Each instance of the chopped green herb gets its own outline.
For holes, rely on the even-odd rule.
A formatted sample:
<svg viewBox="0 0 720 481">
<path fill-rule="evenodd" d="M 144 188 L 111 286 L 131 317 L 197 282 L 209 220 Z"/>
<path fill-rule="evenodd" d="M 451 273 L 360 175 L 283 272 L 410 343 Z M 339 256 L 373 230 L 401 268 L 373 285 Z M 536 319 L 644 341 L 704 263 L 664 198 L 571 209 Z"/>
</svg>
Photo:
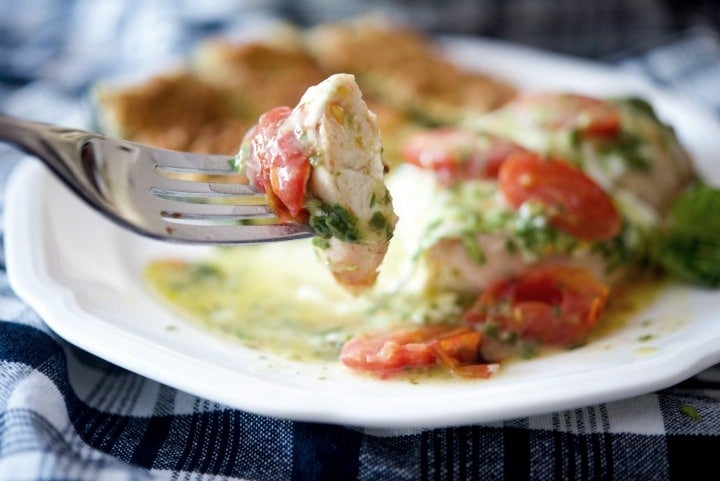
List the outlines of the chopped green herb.
<svg viewBox="0 0 720 481">
<path fill-rule="evenodd" d="M 623 98 L 615 99 L 614 102 L 621 105 L 625 105 L 629 106 L 638 111 L 642 112 L 653 119 L 657 121 L 659 120 L 652 106 L 649 102 L 644 99 L 637 97 L 625 97 Z"/>
<path fill-rule="evenodd" d="M 328 239 L 321 237 L 316 236 L 312 238 L 312 243 L 314 246 L 324 250 L 329 248 L 330 246 Z"/>
<path fill-rule="evenodd" d="M 189 272 L 192 277 L 196 280 L 200 280 L 214 278 L 219 278 L 223 275 L 220 269 L 212 264 L 204 263 L 198 263 L 191 266 Z"/>
<path fill-rule="evenodd" d="M 369 221 L 369 228 L 375 232 L 380 232 L 385 228 L 387 224 L 387 219 L 380 211 L 374 212 Z"/>
<path fill-rule="evenodd" d="M 646 342 L 654 338 L 652 334 L 646 334 L 641 336 L 636 340 L 639 342 Z"/>
<path fill-rule="evenodd" d="M 607 140 L 605 144 L 600 149 L 603 154 L 615 154 L 624 160 L 628 167 L 636 170 L 647 171 L 651 169 L 651 162 L 642 152 L 645 142 L 640 136 L 626 131 L 621 131 L 619 135 Z"/>
<path fill-rule="evenodd" d="M 358 242 L 360 237 L 357 225 L 357 218 L 351 214 L 343 207 L 338 204 L 329 205 L 317 202 L 314 206 L 312 203 L 307 206 L 310 213 L 309 225 L 315 232 L 317 236 L 327 238 L 334 237 L 345 242 Z"/>
<path fill-rule="evenodd" d="M 518 215 L 511 225 L 515 247 L 525 254 L 534 255 L 546 255 L 550 250 L 565 253 L 571 253 L 578 245 L 578 240 L 567 234 L 556 229 L 548 224 L 544 208 L 535 211 L 534 207 L 530 207 L 531 213 L 527 215 Z"/>
<path fill-rule="evenodd" d="M 508 238 L 505 244 L 505 248 L 508 253 L 513 254 L 513 255 L 518 253 L 519 249 L 516 242 L 512 238 Z"/>
<path fill-rule="evenodd" d="M 582 139 L 582 133 L 580 129 L 573 129 L 569 134 L 569 142 L 572 148 L 577 149 L 579 149 L 581 145 Z"/>
<path fill-rule="evenodd" d="M 484 334 L 490 338 L 495 339 L 499 339 L 500 333 L 500 332 L 499 328 L 497 324 L 493 322 L 486 322 L 483 329 Z"/>
<path fill-rule="evenodd" d="M 519 355 L 520 355 L 522 359 L 531 359 L 537 356 L 537 347 L 534 343 L 528 342 L 520 342 L 518 346 L 519 351 Z"/>
<path fill-rule="evenodd" d="M 432 221 L 427 224 L 426 229 L 429 232 L 438 228 L 442 225 L 443 221 L 444 220 L 439 218 Z"/>
<path fill-rule="evenodd" d="M 603 257 L 606 272 L 612 272 L 624 265 L 642 260 L 644 256 L 643 252 L 645 247 L 647 234 L 624 220 L 622 225 L 620 234 L 610 240 L 594 243 L 591 248 L 592 252 L 599 254 Z"/>
<path fill-rule="evenodd" d="M 702 418 L 701 416 L 696 409 L 692 406 L 688 404 L 686 404 L 680 407 L 680 413 L 696 421 L 700 421 Z"/>
<path fill-rule="evenodd" d="M 478 243 L 475 235 L 471 234 L 465 234 L 460 238 L 462 242 L 466 252 L 473 261 L 478 264 L 483 264 L 486 262 L 486 258 L 485 254 Z"/>
</svg>

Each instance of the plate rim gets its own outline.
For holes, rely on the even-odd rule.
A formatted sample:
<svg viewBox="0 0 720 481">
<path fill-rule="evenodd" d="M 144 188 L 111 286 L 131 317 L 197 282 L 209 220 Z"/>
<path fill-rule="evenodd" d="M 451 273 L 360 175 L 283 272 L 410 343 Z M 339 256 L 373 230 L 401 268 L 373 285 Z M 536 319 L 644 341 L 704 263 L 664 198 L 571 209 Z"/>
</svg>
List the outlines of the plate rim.
<svg viewBox="0 0 720 481">
<path fill-rule="evenodd" d="M 422 416 L 396 409 L 396 417 L 388 416 L 386 411 L 370 409 L 348 412 L 348 407 L 359 407 L 358 402 L 351 402 L 340 408 L 329 406 L 336 396 L 328 392 L 317 399 L 324 401 L 312 405 L 296 403 L 289 407 L 280 394 L 299 394 L 293 386 L 279 388 L 271 382 L 265 382 L 262 388 L 274 387 L 279 397 L 258 399 L 247 395 L 241 400 L 216 387 L 211 389 L 187 376 L 178 376 L 166 366 L 148 363 L 127 355 L 128 349 L 141 350 L 153 344 L 119 328 L 114 329 L 105 322 L 95 324 L 91 332 L 123 336 L 129 344 L 123 349 L 103 349 L 75 331 L 63 320 L 63 316 L 78 316 L 81 322 L 93 323 L 93 316 L 79 309 L 67 292 L 57 296 L 45 297 L 48 288 L 57 288 L 43 264 L 43 236 L 37 234 L 39 229 L 45 231 L 50 228 L 37 222 L 42 213 L 43 193 L 30 189 L 39 182 L 52 177 L 38 161 L 25 160 L 15 168 L 8 181 L 5 198 L 5 245 L 8 280 L 15 293 L 39 314 L 51 330 L 72 344 L 131 371 L 195 395 L 258 414 L 296 420 L 381 428 L 426 428 L 494 421 L 535 415 L 621 399 L 648 393 L 677 383 L 720 361 L 720 349 L 713 351 L 707 339 L 694 349 L 695 356 L 679 369 L 675 366 L 671 376 L 659 374 L 660 368 L 636 384 L 609 392 L 598 385 L 591 386 L 588 391 L 559 399 L 551 396 L 531 406 L 521 402 L 508 407 L 482 410 L 465 409 L 459 412 L 433 412 Z M 594 63 L 496 41 L 460 39 L 490 49 L 497 48 L 537 55 L 548 61 L 570 62 L 597 67 Z M 673 93 L 662 91 L 652 84 L 630 76 L 655 95 L 661 95 L 703 113 L 702 109 Z M 168 359 L 183 363 L 190 373 L 208 363 L 191 356 L 184 360 L 172 355 Z M 647 359 L 651 366 L 664 367 L 669 361 L 664 357 Z M 720 331 L 708 339 L 720 341 Z M 720 126 L 716 118 L 704 112 L 716 125 Z M 232 377 L 243 379 L 242 372 L 235 372 Z M 259 381 L 250 378 L 250 383 L 256 386 Z M 601 65 L 604 71 L 614 67 Z"/>
</svg>

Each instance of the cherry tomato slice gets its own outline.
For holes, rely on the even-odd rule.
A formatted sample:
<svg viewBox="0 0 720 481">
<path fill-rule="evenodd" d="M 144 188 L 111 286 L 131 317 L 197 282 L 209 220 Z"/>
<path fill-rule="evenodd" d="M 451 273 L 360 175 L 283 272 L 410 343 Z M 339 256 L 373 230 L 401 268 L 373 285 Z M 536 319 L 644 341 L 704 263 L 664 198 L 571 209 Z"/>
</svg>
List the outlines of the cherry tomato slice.
<svg viewBox="0 0 720 481">
<path fill-rule="evenodd" d="M 530 114 L 536 123 L 551 130 L 576 130 L 586 137 L 611 137 L 616 135 L 620 132 L 621 124 L 621 117 L 619 109 L 610 102 L 590 97 L 575 94 L 561 93 L 538 93 L 522 96 L 515 101 L 515 105 L 526 114 Z"/>
<path fill-rule="evenodd" d="M 302 147 L 292 131 L 288 131 L 277 138 L 278 154 L 273 159 L 271 174 L 271 181 L 272 189 L 290 214 L 290 220 L 304 223 L 307 219 L 307 213 L 305 209 L 306 190 L 312 167 L 307 156 L 304 152 Z"/>
<path fill-rule="evenodd" d="M 307 185 L 311 170 L 311 165 L 299 142 L 291 131 L 281 132 L 281 126 L 292 110 L 288 107 L 278 107 L 261 115 L 257 125 L 249 131 L 244 142 L 251 142 L 252 152 L 246 164 L 246 173 L 258 190 L 265 193 L 271 208 L 282 222 L 307 222 L 307 213 L 304 208 Z"/>
<path fill-rule="evenodd" d="M 501 331 L 515 334 L 521 339 L 537 341 L 549 345 L 571 345 L 580 341 L 591 331 L 602 314 L 610 289 L 604 284 L 597 281 L 589 272 L 576 267 L 554 267 L 533 269 L 520 275 L 501 280 L 488 287 L 464 317 L 464 321 L 471 324 L 482 323 L 491 323 Z"/>
<path fill-rule="evenodd" d="M 467 327 L 429 326 L 353 338 L 343 345 L 340 356 L 341 362 L 350 368 L 373 373 L 382 377 L 387 377 L 403 369 L 427 367 L 439 364 L 455 374 L 465 377 L 487 377 L 498 367 L 480 362 L 479 353 L 482 337 L 480 333 Z"/>
<path fill-rule="evenodd" d="M 506 199 L 513 207 L 518 208 L 525 202 L 538 202 L 548 209 L 549 221 L 552 226 L 582 240 L 595 241 L 613 238 L 620 232 L 621 220 L 619 213 L 607 193 L 582 171 L 565 162 L 554 160 L 546 160 L 535 154 L 526 152 L 512 154 L 500 167 L 499 180 L 500 189 Z"/>
<path fill-rule="evenodd" d="M 431 365 L 436 362 L 436 354 L 426 341 L 431 334 L 424 330 L 408 330 L 393 333 L 381 334 L 373 336 L 358 336 L 345 343 L 341 351 L 340 360 L 349 367 L 361 370 L 376 372 L 384 372 L 396 370 L 408 367 L 422 367 Z"/>
<path fill-rule="evenodd" d="M 483 339 L 481 333 L 467 327 L 458 327 L 431 340 L 431 344 L 435 349 L 439 363 L 446 369 L 457 376 L 468 378 L 487 378 L 498 369 L 498 365 L 494 363 L 479 362 L 481 345 Z"/>
<path fill-rule="evenodd" d="M 485 178 L 492 179 L 497 177 L 500 166 L 509 155 L 515 152 L 526 150 L 511 141 L 503 138 L 460 129 L 442 128 L 414 133 L 406 138 L 401 151 L 402 157 L 407 162 L 424 169 L 433 170 L 436 174 L 440 182 L 447 185 L 457 181 L 475 178 Z"/>
</svg>

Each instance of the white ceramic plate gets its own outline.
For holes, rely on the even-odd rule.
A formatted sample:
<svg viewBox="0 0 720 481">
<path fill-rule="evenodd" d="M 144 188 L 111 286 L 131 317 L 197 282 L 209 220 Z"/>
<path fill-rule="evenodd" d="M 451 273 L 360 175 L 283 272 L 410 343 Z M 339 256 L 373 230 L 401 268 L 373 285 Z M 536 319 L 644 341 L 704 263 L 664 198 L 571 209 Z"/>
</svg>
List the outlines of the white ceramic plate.
<svg viewBox="0 0 720 481">
<path fill-rule="evenodd" d="M 206 249 L 155 242 L 121 230 L 79 202 L 37 162 L 22 164 L 12 177 L 7 193 L 6 240 L 8 271 L 13 287 L 46 321 L 51 328 L 68 341 L 111 362 L 174 387 L 250 412 L 293 419 L 375 427 L 428 427 L 493 421 L 588 405 L 641 394 L 672 385 L 720 361 L 720 292 L 677 286 L 668 289 L 660 299 L 616 331 L 585 347 L 507 366 L 491 380 L 410 383 L 405 381 L 381 381 L 355 376 L 336 363 L 327 365 L 293 362 L 263 354 L 219 338 L 175 317 L 144 289 L 140 271 L 152 259 L 169 256 L 200 257 Z M 499 43 L 454 38 L 447 43 L 451 56 L 462 64 L 478 66 L 528 89 L 566 89 L 597 95 L 636 94 L 651 99 L 661 116 L 671 121 L 697 161 L 704 176 L 718 184 L 720 171 L 712 172 L 713 162 L 720 158 L 720 126 L 715 118 L 681 99 L 610 68 Z M 653 339 L 641 341 L 650 333 Z M 180 326 L 168 331 L 168 325 Z"/>
</svg>

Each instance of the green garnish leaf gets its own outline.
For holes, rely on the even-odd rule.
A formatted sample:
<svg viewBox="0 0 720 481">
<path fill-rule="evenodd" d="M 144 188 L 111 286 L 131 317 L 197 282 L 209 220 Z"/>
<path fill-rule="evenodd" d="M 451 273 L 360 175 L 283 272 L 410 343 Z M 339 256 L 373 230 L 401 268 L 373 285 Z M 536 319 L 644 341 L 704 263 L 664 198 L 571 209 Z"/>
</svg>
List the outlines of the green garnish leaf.
<svg viewBox="0 0 720 481">
<path fill-rule="evenodd" d="M 680 407 L 680 412 L 684 415 L 696 421 L 700 421 L 702 418 L 701 416 L 696 409 L 692 406 L 688 404 L 684 405 Z"/>
<path fill-rule="evenodd" d="M 659 231 L 650 249 L 651 259 L 669 273 L 685 280 L 698 284 L 714 287 L 720 287 L 720 190 L 703 184 L 697 184 L 678 198 L 672 206 L 667 226 Z"/>
</svg>

